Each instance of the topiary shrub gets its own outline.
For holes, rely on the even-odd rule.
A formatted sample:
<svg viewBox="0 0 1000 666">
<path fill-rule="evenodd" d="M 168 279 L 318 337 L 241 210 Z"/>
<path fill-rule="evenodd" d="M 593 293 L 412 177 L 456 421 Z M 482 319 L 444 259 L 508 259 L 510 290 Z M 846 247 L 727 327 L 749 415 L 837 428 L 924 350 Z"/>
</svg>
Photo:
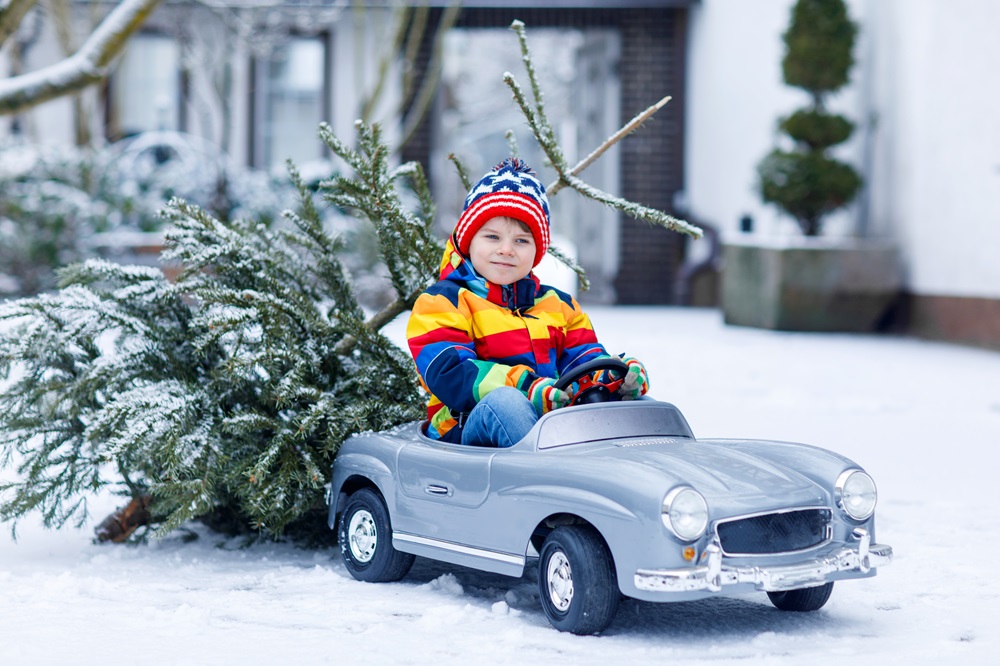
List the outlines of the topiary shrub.
<svg viewBox="0 0 1000 666">
<path fill-rule="evenodd" d="M 861 178 L 853 167 L 829 156 L 827 150 L 846 141 L 853 134 L 854 124 L 842 115 L 827 113 L 824 98 L 847 84 L 854 61 L 852 54 L 857 28 L 848 16 L 844 0 L 798 0 L 792 9 L 790 26 L 783 37 L 787 50 L 781 66 L 785 84 L 803 89 L 811 95 L 812 104 L 778 121 L 780 130 L 795 142 L 792 150 L 774 149 L 758 164 L 759 190 L 764 201 L 775 205 L 793 217 L 806 236 L 819 236 L 823 217 L 853 200 L 861 186 Z"/>
</svg>

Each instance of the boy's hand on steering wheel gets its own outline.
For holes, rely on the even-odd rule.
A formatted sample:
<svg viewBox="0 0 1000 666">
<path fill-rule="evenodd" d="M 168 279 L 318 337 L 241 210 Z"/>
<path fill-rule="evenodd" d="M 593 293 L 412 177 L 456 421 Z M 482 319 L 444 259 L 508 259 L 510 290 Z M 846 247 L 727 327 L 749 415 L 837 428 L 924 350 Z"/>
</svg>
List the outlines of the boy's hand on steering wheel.
<svg viewBox="0 0 1000 666">
<path fill-rule="evenodd" d="M 535 408 L 536 413 L 540 416 L 550 411 L 564 407 L 570 404 L 572 397 L 571 393 L 554 387 L 556 380 L 548 377 L 541 377 L 533 382 L 529 387 L 527 395 L 529 400 Z"/>
<path fill-rule="evenodd" d="M 633 357 L 623 356 L 622 361 L 627 365 L 627 371 L 622 385 L 618 392 L 623 400 L 633 400 L 637 399 L 646 393 L 649 385 L 648 376 L 645 368 L 641 362 Z"/>
</svg>

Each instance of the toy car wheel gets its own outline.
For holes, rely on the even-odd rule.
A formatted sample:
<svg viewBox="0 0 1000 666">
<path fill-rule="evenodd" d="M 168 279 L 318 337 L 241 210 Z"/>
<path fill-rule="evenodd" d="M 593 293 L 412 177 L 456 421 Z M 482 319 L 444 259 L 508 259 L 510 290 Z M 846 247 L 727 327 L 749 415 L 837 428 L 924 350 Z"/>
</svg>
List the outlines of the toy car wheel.
<svg viewBox="0 0 1000 666">
<path fill-rule="evenodd" d="M 815 611 L 824 606 L 831 596 L 834 583 L 830 582 L 821 586 L 777 592 L 766 592 L 773 605 L 780 610 L 786 611 L 805 612 Z"/>
<path fill-rule="evenodd" d="M 555 529 L 548 535 L 541 550 L 539 568 L 539 588 L 541 604 L 546 617 L 554 627 L 560 630 L 582 635 L 599 633 L 610 625 L 616 613 L 620 597 L 613 559 L 607 545 L 594 529 L 581 526 L 563 526 Z"/>
<path fill-rule="evenodd" d="M 341 553 L 347 569 L 355 579 L 370 582 L 389 582 L 399 580 L 405 576 L 414 562 L 414 555 L 397 551 L 392 544 L 389 514 L 381 495 L 370 489 L 366 488 L 357 491 L 350 496 L 341 515 L 338 534 Z"/>
</svg>

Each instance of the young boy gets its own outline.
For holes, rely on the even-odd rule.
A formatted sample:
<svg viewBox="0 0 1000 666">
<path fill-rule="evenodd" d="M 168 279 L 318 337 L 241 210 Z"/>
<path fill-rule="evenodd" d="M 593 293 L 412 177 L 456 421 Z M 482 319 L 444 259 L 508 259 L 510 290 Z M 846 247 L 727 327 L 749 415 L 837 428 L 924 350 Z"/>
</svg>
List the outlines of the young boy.
<svg viewBox="0 0 1000 666">
<path fill-rule="evenodd" d="M 549 244 L 549 208 L 545 190 L 530 168 L 518 159 L 508 158 L 488 173 L 469 191 L 463 212 L 447 244 L 441 263 L 440 280 L 417 298 L 407 328 L 408 343 L 422 381 L 429 392 L 427 436 L 466 445 L 509 447 L 523 438 L 542 414 L 569 404 L 572 395 L 554 387 L 557 378 L 586 362 L 609 355 L 597 339 L 588 317 L 570 295 L 540 283 L 532 272 L 544 256 Z M 640 361 L 625 356 L 629 370 L 619 392 L 623 399 L 635 399 L 646 393 L 649 379 Z"/>
</svg>

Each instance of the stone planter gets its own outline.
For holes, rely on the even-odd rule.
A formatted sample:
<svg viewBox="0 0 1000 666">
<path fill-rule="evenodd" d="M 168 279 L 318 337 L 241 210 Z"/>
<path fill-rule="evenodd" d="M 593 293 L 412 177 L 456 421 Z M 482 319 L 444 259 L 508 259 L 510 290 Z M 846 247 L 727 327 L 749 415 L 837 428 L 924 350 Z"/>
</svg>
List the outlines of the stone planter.
<svg viewBox="0 0 1000 666">
<path fill-rule="evenodd" d="M 872 332 L 902 288 L 902 271 L 898 249 L 893 244 L 871 239 L 837 239 L 796 237 L 787 239 L 739 240 L 724 243 L 721 297 L 725 323 L 778 330 L 845 332 Z"/>
</svg>

